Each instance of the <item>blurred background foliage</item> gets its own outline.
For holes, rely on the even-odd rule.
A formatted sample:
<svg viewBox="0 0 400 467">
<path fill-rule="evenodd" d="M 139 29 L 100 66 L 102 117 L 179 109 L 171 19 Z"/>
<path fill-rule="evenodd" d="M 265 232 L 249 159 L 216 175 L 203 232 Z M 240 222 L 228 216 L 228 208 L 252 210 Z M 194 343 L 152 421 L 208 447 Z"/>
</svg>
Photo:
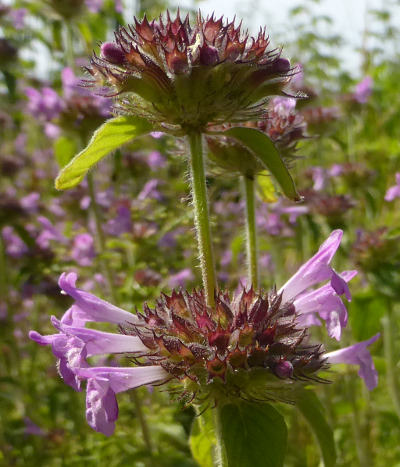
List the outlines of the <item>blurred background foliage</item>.
<svg viewBox="0 0 400 467">
<path fill-rule="evenodd" d="M 116 26 L 132 20 L 132 13 L 153 18 L 168 7 L 174 12 L 177 6 L 151 0 L 136 2 L 105 0 L 18 0 L 0 4 L 0 334 L 0 465 L 49 466 L 107 465 L 112 466 L 196 466 L 187 442 L 194 413 L 170 401 L 165 392 L 143 388 L 138 391 L 150 431 L 150 441 L 144 438 L 129 394 L 119 395 L 120 414 L 115 435 L 109 439 L 89 429 L 84 418 L 84 396 L 60 382 L 51 352 L 27 340 L 28 330 L 50 331 L 49 314 L 60 316 L 71 302 L 59 294 L 56 277 L 64 270 L 77 270 L 81 286 L 131 311 L 176 286 L 196 287 L 200 282 L 195 253 L 183 149 L 161 134 L 140 139 L 106 159 L 84 184 L 69 192 L 55 192 L 53 181 L 57 172 L 88 140 L 91 133 L 109 114 L 106 107 L 80 90 L 75 79 L 100 41 L 110 39 Z M 350 322 L 343 339 L 346 345 L 382 332 L 383 338 L 372 348 L 380 379 L 378 387 L 370 394 L 351 368 L 340 368 L 330 375 L 335 384 L 316 388 L 334 432 L 338 453 L 337 466 L 400 466 L 399 332 L 400 304 L 400 199 L 385 200 L 385 192 L 396 184 L 395 173 L 400 171 L 400 105 L 399 2 L 386 2 L 385 9 L 367 10 L 364 33 L 352 52 L 361 66 L 350 69 L 341 53 L 344 40 L 331 17 L 318 13 L 315 1 L 293 2 L 284 25 L 270 30 L 268 15 L 256 14 L 257 24 L 266 26 L 275 44 L 284 44 L 284 55 L 303 66 L 304 80 L 298 80 L 298 88 L 310 97 L 296 104 L 307 122 L 309 138 L 302 142 L 291 171 L 305 199 L 298 214 L 288 215 L 290 205 L 276 193 L 268 178 L 260 181 L 257 218 L 260 237 L 260 267 L 263 287 L 280 286 L 302 261 L 310 256 L 333 228 L 342 228 L 346 234 L 335 265 L 338 270 L 358 268 L 359 274 L 351 285 L 354 300 L 348 305 Z M 233 290 L 245 275 L 243 232 L 239 187 L 235 178 L 215 173 L 210 166 L 208 179 L 220 285 Z M 286 466 L 321 466 L 319 452 L 307 425 L 292 406 L 280 406 L 291 428 Z M 210 3 L 196 2 L 181 9 L 195 14 L 197 8 L 211 14 Z M 240 6 L 244 22 L 254 22 L 254 11 Z M 316 329 L 330 351 L 337 347 Z"/>
</svg>

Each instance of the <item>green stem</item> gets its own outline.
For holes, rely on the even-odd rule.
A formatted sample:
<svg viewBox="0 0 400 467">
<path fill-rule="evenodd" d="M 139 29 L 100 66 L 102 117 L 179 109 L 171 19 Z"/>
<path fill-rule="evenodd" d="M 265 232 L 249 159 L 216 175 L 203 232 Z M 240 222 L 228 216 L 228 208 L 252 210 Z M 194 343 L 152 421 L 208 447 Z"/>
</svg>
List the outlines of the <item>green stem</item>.
<svg viewBox="0 0 400 467">
<path fill-rule="evenodd" d="M 74 52 L 73 37 L 72 25 L 68 22 L 66 26 L 66 47 L 64 56 L 65 56 L 67 63 L 67 65 L 73 69 L 75 68 Z"/>
<path fill-rule="evenodd" d="M 191 156 L 190 161 L 191 185 L 195 219 L 195 225 L 197 236 L 203 284 L 205 292 L 207 305 L 214 308 L 215 300 L 214 296 L 216 285 L 214 262 L 210 228 L 208 204 L 206 187 L 205 172 L 202 144 L 202 137 L 201 133 L 193 133 L 188 135 Z"/>
<path fill-rule="evenodd" d="M 102 269 L 105 274 L 108 286 L 110 296 L 115 304 L 117 303 L 117 299 L 115 291 L 113 284 L 112 272 L 109 267 L 108 262 L 104 260 L 102 256 L 106 250 L 105 238 L 102 227 L 102 218 L 100 210 L 96 200 L 94 182 L 92 173 L 89 173 L 87 177 L 89 191 L 89 195 L 91 203 L 91 209 L 95 222 L 96 233 L 97 241 L 100 253 L 100 258 Z"/>
<path fill-rule="evenodd" d="M 245 195 L 246 209 L 246 240 L 247 252 L 248 274 L 248 278 L 250 282 L 255 289 L 258 289 L 259 285 L 258 258 L 257 233 L 255 213 L 255 196 L 254 179 L 244 176 L 243 179 Z"/>
<path fill-rule="evenodd" d="M 396 414 L 400 420 L 400 397 L 397 383 L 396 372 L 396 363 L 394 358 L 393 345 L 393 328 L 396 326 L 393 317 L 392 303 L 388 299 L 387 311 L 386 316 L 382 320 L 384 335 L 383 333 L 384 348 L 384 352 L 387 368 L 387 382 Z"/>
<path fill-rule="evenodd" d="M 5 247 L 2 235 L 0 229 L 0 296 L 5 303 L 8 299 L 8 295 L 7 288 L 8 290 L 7 277 L 7 273 L 6 258 Z"/>
<path fill-rule="evenodd" d="M 87 177 L 88 182 L 89 194 L 91 202 L 91 208 L 95 221 L 97 241 L 100 249 L 100 257 L 106 250 L 106 246 L 104 234 L 102 227 L 102 217 L 96 200 L 94 182 L 92 173 L 89 173 Z M 133 400 L 136 412 L 142 432 L 144 442 L 151 457 L 153 453 L 153 446 L 150 437 L 150 432 L 144 415 L 141 406 L 140 395 L 133 389 Z M 104 271 L 106 278 L 110 294 L 115 305 L 118 305 L 118 299 L 112 278 L 112 272 L 109 267 L 108 262 L 103 259 L 101 259 L 102 270 Z"/>
<path fill-rule="evenodd" d="M 351 418 L 352 422 L 353 434 L 354 438 L 360 467 L 371 467 L 371 461 L 373 462 L 372 454 L 370 452 L 368 444 L 365 442 L 365 438 L 360 421 L 360 416 L 357 404 L 356 392 L 357 392 L 357 383 L 353 378 L 347 380 L 347 397 L 351 404 L 353 412 Z"/>
<path fill-rule="evenodd" d="M 215 433 L 216 441 L 217 442 L 216 447 L 216 467 L 228 467 L 228 463 L 226 455 L 220 420 L 220 407 L 216 406 L 213 410 L 213 417 Z"/>
<path fill-rule="evenodd" d="M 135 407 L 135 409 L 139 422 L 140 423 L 144 441 L 147 448 L 151 456 L 153 452 L 153 445 L 151 440 L 150 433 L 146 419 L 141 406 L 141 402 L 139 394 L 137 390 L 133 390 L 132 395 Z"/>
</svg>

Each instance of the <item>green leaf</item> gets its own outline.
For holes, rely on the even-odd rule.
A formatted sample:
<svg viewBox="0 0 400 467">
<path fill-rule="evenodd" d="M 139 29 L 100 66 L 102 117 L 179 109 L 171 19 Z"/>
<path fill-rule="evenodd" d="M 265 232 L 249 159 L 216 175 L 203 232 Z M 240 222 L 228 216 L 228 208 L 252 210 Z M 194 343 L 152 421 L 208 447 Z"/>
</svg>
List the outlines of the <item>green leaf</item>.
<svg viewBox="0 0 400 467">
<path fill-rule="evenodd" d="M 325 418 L 324 413 L 324 409 L 318 398 L 312 390 L 300 389 L 297 394 L 296 401 L 296 405 L 299 410 L 307 421 L 315 436 L 320 448 L 325 467 L 332 467 L 336 465 L 336 453 L 333 432 Z"/>
<path fill-rule="evenodd" d="M 226 130 L 222 134 L 234 138 L 246 146 L 270 172 L 276 179 L 286 196 L 291 199 L 297 201 L 301 199 L 297 191 L 294 182 L 286 166 L 274 144 L 272 142 L 267 135 L 256 129 L 244 127 L 237 127 Z"/>
<path fill-rule="evenodd" d="M 215 449 L 216 443 L 214 427 L 212 417 L 212 410 L 207 410 L 206 412 L 194 419 L 189 440 L 190 448 L 194 459 L 196 460 L 200 467 L 214 467 L 213 458 L 213 453 Z"/>
<path fill-rule="evenodd" d="M 274 203 L 278 201 L 276 194 L 275 188 L 267 171 L 265 171 L 258 175 L 257 176 L 257 185 L 259 189 L 259 192 L 263 201 L 267 203 Z"/>
<path fill-rule="evenodd" d="M 72 188 L 82 181 L 89 169 L 101 159 L 119 147 L 136 137 L 149 133 L 152 129 L 152 125 L 144 118 L 129 116 L 121 116 L 107 121 L 95 131 L 87 147 L 72 159 L 70 163 L 62 169 L 57 178 L 55 184 L 56 188 L 60 190 Z"/>
<path fill-rule="evenodd" d="M 238 404 L 228 404 L 219 409 L 219 425 L 221 438 L 223 442 L 223 453 L 226 457 L 226 465 L 230 467 L 283 467 L 287 440 L 287 430 L 285 422 L 282 416 L 275 408 L 268 404 L 242 403 Z"/>
<path fill-rule="evenodd" d="M 65 136 L 62 136 L 56 140 L 53 147 L 56 160 L 60 167 L 62 168 L 70 162 L 76 152 L 77 148 L 76 142 L 72 139 Z"/>
</svg>

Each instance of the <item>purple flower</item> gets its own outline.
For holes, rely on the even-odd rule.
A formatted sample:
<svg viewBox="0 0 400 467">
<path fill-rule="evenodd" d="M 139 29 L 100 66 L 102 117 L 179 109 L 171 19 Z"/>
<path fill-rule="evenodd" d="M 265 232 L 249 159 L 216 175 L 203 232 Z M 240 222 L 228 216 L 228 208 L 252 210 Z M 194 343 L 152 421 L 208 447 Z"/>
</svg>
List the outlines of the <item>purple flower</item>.
<svg viewBox="0 0 400 467">
<path fill-rule="evenodd" d="M 86 368 L 79 369 L 77 372 L 79 377 L 88 379 L 86 401 L 86 417 L 89 425 L 96 431 L 109 436 L 113 434 L 115 427 L 115 422 L 118 417 L 118 406 L 115 394 L 141 386 L 154 383 L 167 378 L 169 374 L 160 366 L 144 366 L 146 367 L 124 368 L 108 367 Z"/>
<path fill-rule="evenodd" d="M 184 287 L 186 283 L 193 280 L 194 278 L 192 271 L 188 268 L 185 268 L 177 273 L 169 276 L 168 283 L 169 287 L 172 288 L 180 287 Z"/>
<path fill-rule="evenodd" d="M 15 234 L 13 227 L 9 226 L 5 226 L 1 232 L 3 239 L 5 243 L 5 248 L 6 254 L 13 258 L 19 258 L 27 254 L 29 250 L 27 246 L 19 236 Z"/>
<path fill-rule="evenodd" d="M 68 241 L 67 240 L 48 219 L 43 216 L 39 216 L 37 219 L 41 225 L 42 229 L 39 234 L 36 240 L 37 245 L 42 249 L 48 249 L 50 246 L 50 241 L 55 241 L 64 244 Z"/>
<path fill-rule="evenodd" d="M 62 70 L 61 74 L 64 100 L 71 102 L 75 97 L 83 97 L 89 100 L 90 107 L 94 108 L 99 115 L 105 118 L 110 117 L 111 105 L 111 100 L 101 96 L 97 96 L 90 92 L 85 88 L 81 86 L 81 80 L 77 77 L 75 75 L 72 68 L 67 67 Z"/>
<path fill-rule="evenodd" d="M 20 30 L 24 28 L 25 26 L 25 18 L 27 13 L 27 9 L 23 8 L 18 8 L 20 9 L 11 9 L 11 10 L 8 14 L 8 15 L 13 23 L 15 29 Z"/>
<path fill-rule="evenodd" d="M 373 80 L 371 76 L 366 76 L 362 81 L 357 84 L 353 96 L 356 101 L 361 104 L 365 104 L 368 100 L 372 93 Z"/>
<path fill-rule="evenodd" d="M 89 357 L 113 353 L 143 354 L 150 352 L 140 338 L 132 335 L 117 334 L 94 330 L 84 327 L 87 321 L 99 321 L 113 323 L 121 325 L 140 325 L 140 320 L 135 316 L 98 298 L 91 294 L 75 287 L 76 274 L 72 273 L 68 274 L 63 273 L 60 279 L 59 284 L 63 291 L 67 293 L 75 299 L 75 303 L 67 311 L 59 321 L 53 316 L 51 320 L 58 333 L 44 336 L 35 331 L 29 332 L 29 337 L 40 345 L 51 345 L 53 353 L 58 359 L 58 368 L 64 382 L 80 392 L 82 380 L 87 379 L 87 418 L 89 425 L 97 431 L 101 432 L 108 436 L 114 431 L 114 423 L 118 415 L 118 407 L 115 396 L 119 392 L 165 379 L 169 374 L 158 365 L 140 368 L 90 367 L 87 361 Z"/>
<path fill-rule="evenodd" d="M 20 199 L 20 204 L 23 209 L 29 213 L 35 213 L 38 211 L 39 205 L 40 194 L 36 192 L 33 192 Z"/>
<path fill-rule="evenodd" d="M 324 168 L 320 167 L 314 167 L 310 170 L 312 170 L 312 174 L 313 182 L 314 182 L 313 189 L 317 191 L 321 191 L 325 186 L 327 177 L 326 171 Z"/>
<path fill-rule="evenodd" d="M 124 13 L 123 12 L 123 4 L 122 0 L 116 0 L 114 1 L 115 5 L 115 11 L 120 14 Z"/>
<path fill-rule="evenodd" d="M 158 151 L 153 151 L 148 154 L 146 161 L 147 159 L 147 161 L 148 166 L 152 169 L 150 170 L 156 170 L 160 168 L 165 167 L 166 163 L 166 160 L 164 156 Z"/>
<path fill-rule="evenodd" d="M 40 437 L 46 436 L 46 432 L 43 430 L 28 417 L 24 417 L 24 421 L 25 427 L 24 434 L 29 435 L 42 436 Z"/>
<path fill-rule="evenodd" d="M 94 13 L 98 13 L 101 9 L 103 5 L 104 0 L 85 0 L 86 7 L 87 7 L 90 12 Z"/>
<path fill-rule="evenodd" d="M 28 111 L 35 117 L 47 121 L 49 121 L 59 116 L 64 106 L 62 99 L 58 95 L 52 88 L 46 87 L 42 88 L 41 92 L 34 88 L 29 87 L 25 89 L 25 93 L 29 100 L 28 103 Z"/>
<path fill-rule="evenodd" d="M 125 323 L 128 324 L 137 324 L 138 320 L 136 316 L 103 300 L 102 300 L 91 294 L 82 290 L 78 289 L 75 285 L 78 276 L 74 273 L 64 273 L 60 276 L 59 285 L 61 289 L 75 300 L 75 304 L 66 312 L 61 320 L 63 324 L 74 326 L 79 326 L 86 321 L 101 322 L 107 322 L 117 324 Z"/>
<path fill-rule="evenodd" d="M 110 219 L 107 223 L 105 229 L 108 234 L 115 236 L 119 236 L 124 233 L 131 232 L 132 228 L 131 211 L 129 207 L 123 205 L 117 208 L 117 215 L 114 219 Z"/>
<path fill-rule="evenodd" d="M 155 132 L 150 132 L 150 135 L 155 139 L 160 139 L 164 134 L 163 132 L 157 131 L 153 131 Z"/>
<path fill-rule="evenodd" d="M 331 284 L 327 284 L 317 289 L 301 295 L 295 299 L 293 303 L 297 312 L 300 316 L 300 322 L 306 326 L 311 326 L 310 319 L 315 319 L 318 324 L 317 314 L 326 321 L 327 330 L 330 337 L 340 340 L 342 328 L 346 327 L 348 318 L 347 310 L 339 295 L 343 290 L 341 281 L 339 292 L 335 289 Z M 357 273 L 357 271 L 346 271 L 341 274 L 341 278 L 348 283 Z M 313 318 L 310 318 L 309 314 L 313 315 Z"/>
<path fill-rule="evenodd" d="M 146 199 L 152 199 L 159 200 L 163 199 L 161 194 L 157 189 L 158 185 L 162 182 L 160 180 L 156 179 L 152 179 L 147 182 L 138 196 L 138 200 L 142 201 Z"/>
<path fill-rule="evenodd" d="M 61 134 L 61 128 L 57 125 L 54 124 L 50 122 L 47 122 L 44 127 L 45 135 L 50 139 L 57 139 Z"/>
<path fill-rule="evenodd" d="M 296 298 L 300 294 L 310 287 L 322 281 L 331 280 L 331 284 L 334 289 L 341 287 L 347 291 L 347 285 L 344 279 L 337 275 L 329 265 L 334 255 L 340 244 L 343 233 L 341 230 L 335 230 L 321 246 L 317 253 L 299 269 L 285 285 L 283 285 L 279 291 L 282 295 L 283 301 L 289 301 Z"/>
<path fill-rule="evenodd" d="M 368 340 L 360 342 L 354 345 L 325 354 L 325 357 L 330 364 L 337 364 L 341 363 L 359 365 L 360 368 L 358 373 L 360 377 L 364 379 L 366 385 L 369 390 L 373 390 L 377 386 L 378 380 L 378 374 L 376 370 L 371 356 L 367 348 L 370 345 L 376 341 L 380 336 L 379 333 Z"/>
<path fill-rule="evenodd" d="M 385 195 L 385 200 L 389 202 L 393 201 L 396 198 L 400 197 L 400 172 L 397 172 L 395 176 L 396 180 L 396 185 L 393 186 L 388 189 Z"/>
<path fill-rule="evenodd" d="M 71 258 L 75 261 L 81 266 L 91 266 L 93 259 L 96 255 L 94 248 L 94 240 L 92 236 L 87 233 L 79 234 L 75 236 L 71 252 Z"/>
</svg>

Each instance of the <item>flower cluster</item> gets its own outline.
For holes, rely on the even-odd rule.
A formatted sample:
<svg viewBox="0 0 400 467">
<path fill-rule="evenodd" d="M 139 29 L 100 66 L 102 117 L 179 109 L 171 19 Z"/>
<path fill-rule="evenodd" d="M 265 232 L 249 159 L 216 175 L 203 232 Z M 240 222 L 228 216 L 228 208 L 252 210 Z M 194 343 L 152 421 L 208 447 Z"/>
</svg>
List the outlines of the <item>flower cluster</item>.
<svg viewBox="0 0 400 467">
<path fill-rule="evenodd" d="M 355 275 L 355 271 L 336 273 L 330 263 L 341 241 L 342 231 L 333 232 L 316 254 L 297 271 L 290 280 L 279 289 L 268 293 L 246 290 L 231 298 L 228 293 L 217 292 L 215 309 L 206 306 L 203 292 L 173 291 L 170 296 L 163 295 L 152 309 L 145 304 L 143 313 L 132 314 L 75 287 L 76 273 L 63 274 L 59 282 L 61 289 L 76 301 L 60 320 L 52 316 L 52 322 L 58 333 L 45 337 L 32 330 L 29 337 L 42 345 L 51 345 L 55 355 L 59 360 L 59 371 L 65 382 L 80 391 L 82 380 L 87 380 L 87 421 L 94 429 L 108 435 L 113 432 L 118 410 L 115 394 L 146 384 L 159 384 L 175 380 L 173 391 L 178 391 L 184 401 L 201 403 L 211 398 L 217 403 L 237 398 L 249 400 L 286 400 L 286 390 L 303 382 L 324 381 L 317 373 L 333 363 L 360 364 L 360 373 L 370 390 L 377 385 L 377 375 L 367 348 L 376 338 L 327 354 L 322 345 L 310 343 L 308 326 L 325 321 L 330 336 L 340 340 L 341 329 L 347 325 L 347 312 L 340 296 L 351 299 L 347 283 Z M 111 353 L 124 353 L 137 363 L 136 367 L 118 367 L 90 366 L 87 358 Z M 87 322 L 106 322 L 118 325 L 121 333 L 115 334 L 87 328 Z M 329 281 L 316 289 L 311 288 L 324 281 Z"/>
<path fill-rule="evenodd" d="M 299 140 L 306 138 L 306 124 L 302 115 L 295 110 L 296 103 L 296 99 L 285 97 L 275 97 L 271 101 L 259 120 L 252 122 L 247 122 L 246 126 L 257 128 L 265 133 L 272 141 L 284 159 L 289 160 L 295 157 L 296 146 Z M 207 142 L 211 153 L 209 158 L 221 167 L 227 169 L 231 172 L 238 172 L 248 177 L 252 178 L 256 174 L 265 170 L 265 166 L 255 158 L 251 151 L 233 138 L 218 135 L 217 137 L 211 136 L 207 136 Z"/>
<path fill-rule="evenodd" d="M 149 118 L 163 128 L 176 133 L 202 130 L 209 124 L 220 124 L 228 122 L 245 122 L 259 118 L 269 97 L 273 95 L 279 95 L 289 80 L 291 69 L 289 61 L 281 57 L 281 50 L 268 48 L 269 40 L 264 31 L 260 31 L 256 39 L 241 31 L 241 25 L 235 26 L 234 22 L 225 22 L 223 18 L 204 18 L 199 14 L 194 25 L 190 24 L 188 15 L 183 21 L 178 13 L 173 21 L 170 16 L 149 22 L 146 17 L 141 21 L 135 20 L 135 26 L 121 27 L 115 35 L 115 43 L 106 42 L 102 45 L 100 56 L 94 55 L 87 70 L 93 78 L 85 83 L 90 86 L 96 86 L 100 93 L 117 97 L 117 110 Z"/>
</svg>

